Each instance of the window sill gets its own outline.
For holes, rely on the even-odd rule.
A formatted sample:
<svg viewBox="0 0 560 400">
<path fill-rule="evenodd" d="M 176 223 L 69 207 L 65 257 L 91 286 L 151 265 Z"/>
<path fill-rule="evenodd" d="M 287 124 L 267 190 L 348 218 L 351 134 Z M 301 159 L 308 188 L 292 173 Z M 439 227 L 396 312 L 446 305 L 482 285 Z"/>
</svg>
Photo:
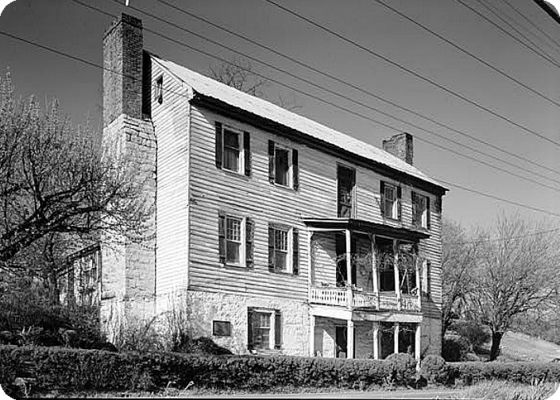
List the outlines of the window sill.
<svg viewBox="0 0 560 400">
<path fill-rule="evenodd" d="M 229 263 L 223 264 L 221 262 L 220 266 L 224 268 L 235 269 L 251 269 L 246 266 L 247 265 L 237 264 L 227 264 Z"/>
<path fill-rule="evenodd" d="M 295 275 L 293 272 L 285 271 L 281 271 L 270 269 L 269 268 L 269 272 L 276 274 L 288 276 L 292 276 L 294 277 L 299 275 Z"/>
<path fill-rule="evenodd" d="M 285 185 L 279 184 L 275 182 L 270 182 L 272 185 L 283 190 L 291 191 L 292 192 L 296 192 L 296 190 L 292 187 L 294 186 L 289 185 Z"/>
<path fill-rule="evenodd" d="M 426 227 L 413 224 L 411 224 L 411 226 L 412 228 L 420 231 L 429 232 L 430 230 L 430 229 Z"/>
<path fill-rule="evenodd" d="M 231 170 L 226 169 L 224 168 L 219 169 L 225 174 L 233 177 L 242 178 L 249 180 L 250 176 L 245 175 L 244 172 L 238 172 Z"/>
</svg>

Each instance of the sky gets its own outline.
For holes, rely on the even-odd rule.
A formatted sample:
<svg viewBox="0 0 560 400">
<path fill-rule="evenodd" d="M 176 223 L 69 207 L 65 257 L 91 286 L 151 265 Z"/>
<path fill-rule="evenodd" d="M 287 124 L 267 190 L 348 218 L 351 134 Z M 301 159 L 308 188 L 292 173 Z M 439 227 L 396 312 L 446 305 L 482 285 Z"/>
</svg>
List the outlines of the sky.
<svg viewBox="0 0 560 400">
<path fill-rule="evenodd" d="M 383 139 L 401 131 L 414 136 L 414 164 L 422 171 L 443 182 L 450 190 L 443 200 L 444 215 L 470 228 L 490 225 L 499 213 L 518 214 L 530 221 L 542 220 L 559 227 L 560 221 L 560 25 L 531 0 L 376 0 L 273 0 L 285 10 L 265 0 L 130 0 L 127 8 L 122 0 L 79 0 L 112 15 L 128 12 L 144 21 L 145 49 L 204 74 L 223 62 L 207 54 L 227 60 L 250 61 L 255 72 L 300 91 L 296 92 L 272 81 L 264 89 L 269 100 L 281 98 L 298 107 L 295 112 L 379 147 Z M 99 126 L 101 116 L 102 70 L 0 34 L 0 72 L 9 69 L 19 96 L 35 95 L 44 102 L 56 98 L 75 123 L 88 120 Z M 6 8 L 0 17 L 0 31 L 46 46 L 98 65 L 102 64 L 102 36 L 112 18 L 70 0 L 17 0 Z M 183 10 L 273 49 L 276 54 L 182 12 Z M 550 212 L 543 213 L 484 196 L 482 193 Z M 332 79 L 278 55 L 282 54 L 338 79 Z M 316 23 L 314 25 L 295 16 L 286 8 Z M 483 152 L 502 161 L 477 153 L 473 149 Z M 325 91 L 296 77 L 330 90 Z M 416 25 L 420 23 L 438 36 Z"/>
</svg>

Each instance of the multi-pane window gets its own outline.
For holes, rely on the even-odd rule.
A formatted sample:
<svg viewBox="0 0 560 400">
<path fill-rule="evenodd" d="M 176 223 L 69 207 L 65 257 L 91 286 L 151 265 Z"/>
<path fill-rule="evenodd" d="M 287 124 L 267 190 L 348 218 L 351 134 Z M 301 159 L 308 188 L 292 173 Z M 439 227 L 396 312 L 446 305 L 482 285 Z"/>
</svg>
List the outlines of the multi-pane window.
<svg viewBox="0 0 560 400">
<path fill-rule="evenodd" d="M 276 224 L 269 224 L 268 232 L 269 260 L 269 271 L 276 272 L 290 273 L 296 275 L 299 273 L 299 234 L 297 228 Z"/>
<path fill-rule="evenodd" d="M 279 145 L 270 139 L 268 143 L 269 167 L 269 181 L 274 184 L 293 188 L 294 190 L 298 190 L 299 186 L 299 177 L 298 154 L 297 149 L 287 148 Z"/>
<path fill-rule="evenodd" d="M 229 264 L 241 264 L 242 225 L 242 219 L 228 216 L 226 219 L 226 262 Z"/>
<path fill-rule="evenodd" d="M 395 213 L 397 199 L 396 192 L 396 187 L 389 184 L 385 184 L 384 201 L 384 213 L 386 217 L 392 218 L 396 218 L 396 211 Z"/>
<path fill-rule="evenodd" d="M 401 218 L 401 187 L 396 185 L 381 181 L 381 203 L 380 205 L 382 214 L 386 218 L 398 220 L 402 219 Z"/>
<path fill-rule="evenodd" d="M 249 132 L 242 132 L 230 127 L 225 126 L 220 121 L 215 121 L 215 162 L 217 168 L 233 172 L 247 176 L 251 176 L 251 165 L 250 136 Z"/>
<path fill-rule="evenodd" d="M 271 342 L 271 313 L 267 312 L 254 312 L 253 315 L 252 322 L 253 344 L 254 348 L 263 349 L 269 349 Z"/>
<path fill-rule="evenodd" d="M 281 271 L 288 271 L 288 229 L 274 229 L 274 261 L 275 269 Z"/>
<path fill-rule="evenodd" d="M 288 186 L 290 185 L 289 178 L 290 167 L 289 158 L 289 150 L 277 147 L 276 146 L 275 153 L 275 183 L 281 185 Z"/>
<path fill-rule="evenodd" d="M 232 131 L 233 130 L 224 129 L 223 134 L 223 168 L 232 171 L 237 172 L 241 172 L 240 166 L 241 144 L 241 137 L 240 133 Z"/>
<path fill-rule="evenodd" d="M 424 228 L 429 228 L 430 223 L 429 218 L 430 218 L 429 211 L 429 201 L 428 197 L 412 192 L 412 221 L 413 225 Z"/>
</svg>

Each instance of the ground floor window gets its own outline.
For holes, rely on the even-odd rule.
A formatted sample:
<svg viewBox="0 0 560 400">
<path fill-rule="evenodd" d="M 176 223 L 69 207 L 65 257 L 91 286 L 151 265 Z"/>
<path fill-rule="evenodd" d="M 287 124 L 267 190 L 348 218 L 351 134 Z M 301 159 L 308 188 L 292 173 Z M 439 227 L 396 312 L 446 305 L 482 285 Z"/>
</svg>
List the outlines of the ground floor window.
<svg viewBox="0 0 560 400">
<path fill-rule="evenodd" d="M 253 308 L 248 308 L 248 349 L 253 350 L 280 349 L 282 344 L 282 320 L 280 311 L 276 310 Z"/>
</svg>

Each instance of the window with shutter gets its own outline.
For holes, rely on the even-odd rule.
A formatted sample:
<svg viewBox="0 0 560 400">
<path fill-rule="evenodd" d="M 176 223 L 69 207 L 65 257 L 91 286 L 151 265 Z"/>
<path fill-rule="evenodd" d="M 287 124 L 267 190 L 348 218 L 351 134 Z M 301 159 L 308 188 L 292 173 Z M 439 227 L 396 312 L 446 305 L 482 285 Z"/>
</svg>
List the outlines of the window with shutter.
<svg viewBox="0 0 560 400">
<path fill-rule="evenodd" d="M 215 160 L 217 168 L 244 175 L 250 176 L 251 170 L 250 135 L 248 132 L 242 132 L 230 127 L 225 126 L 219 122 L 215 122 Z"/>
<path fill-rule="evenodd" d="M 282 320 L 280 310 L 263 309 L 252 307 L 248 307 L 248 348 L 251 350 L 260 350 L 281 349 L 282 343 Z"/>
<path fill-rule="evenodd" d="M 254 262 L 253 257 L 254 235 L 254 223 L 251 218 L 229 215 L 220 210 L 219 215 L 218 237 L 219 235 L 219 259 L 221 264 L 229 266 L 252 268 Z"/>
<path fill-rule="evenodd" d="M 269 270 L 272 272 L 280 272 L 297 274 L 299 272 L 296 257 L 298 257 L 298 249 L 293 248 L 298 240 L 298 234 L 296 229 L 286 226 L 274 224 L 269 224 L 269 238 L 268 242 L 269 246 Z"/>
<path fill-rule="evenodd" d="M 276 185 L 288 187 L 298 190 L 299 186 L 299 175 L 298 154 L 297 150 L 292 149 L 279 145 L 273 141 L 269 140 L 268 152 L 269 156 L 269 181 Z"/>
<path fill-rule="evenodd" d="M 429 229 L 430 224 L 429 199 L 427 196 L 424 196 L 414 192 L 412 192 L 412 222 L 415 226 Z"/>
</svg>

